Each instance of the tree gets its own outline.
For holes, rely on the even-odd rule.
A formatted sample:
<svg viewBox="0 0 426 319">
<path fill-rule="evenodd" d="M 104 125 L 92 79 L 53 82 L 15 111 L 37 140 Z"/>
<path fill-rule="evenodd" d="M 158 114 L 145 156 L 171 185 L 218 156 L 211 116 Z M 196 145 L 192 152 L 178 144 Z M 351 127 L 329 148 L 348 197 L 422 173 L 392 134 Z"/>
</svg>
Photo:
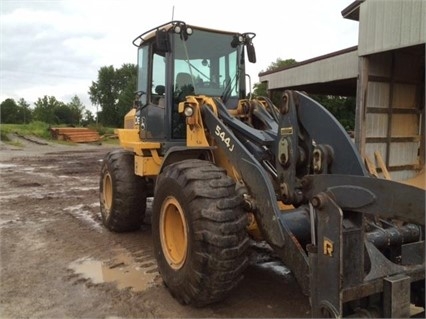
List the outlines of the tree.
<svg viewBox="0 0 426 319">
<path fill-rule="evenodd" d="M 55 120 L 55 124 L 68 124 L 72 125 L 79 124 L 74 121 L 74 115 L 71 109 L 65 104 L 61 102 L 60 104 L 55 107 L 53 112 L 54 114 Z"/>
<path fill-rule="evenodd" d="M 9 98 L 5 100 L 0 104 L 0 115 L 1 123 L 16 123 L 17 119 L 18 107 L 14 99 Z"/>
<path fill-rule="evenodd" d="M 45 122 L 49 124 L 57 124 L 60 122 L 60 118 L 57 118 L 64 112 L 60 110 L 65 103 L 59 101 L 53 96 L 46 96 L 46 94 L 43 98 L 39 98 L 34 104 L 35 104 L 33 115 L 34 119 L 40 121 Z M 56 113 L 55 110 L 59 110 Z"/>
<path fill-rule="evenodd" d="M 31 110 L 28 103 L 22 98 L 17 102 L 13 99 L 9 98 L 5 100 L 0 104 L 0 119 L 2 123 L 9 123 L 18 124 L 27 123 L 31 121 Z"/>
<path fill-rule="evenodd" d="M 329 111 L 333 114 L 347 131 L 351 131 L 354 130 L 355 124 L 355 117 L 356 99 L 353 97 L 349 97 L 326 95 L 312 95 L 310 96 L 322 105 Z"/>
<path fill-rule="evenodd" d="M 102 110 L 99 113 L 99 120 L 103 125 L 110 126 L 121 127 L 123 124 L 123 118 L 131 106 L 134 98 L 134 91 L 136 90 L 137 68 L 135 64 L 123 64 L 121 68 L 115 70 L 113 65 L 101 67 L 98 72 L 98 80 L 89 87 L 89 95 L 92 103 L 100 106 Z"/>
<path fill-rule="evenodd" d="M 101 107 L 101 111 L 98 115 L 100 120 L 103 124 L 108 125 L 115 124 L 117 115 L 116 112 L 116 106 L 115 106 L 117 98 L 115 78 L 115 71 L 113 66 L 105 66 L 100 68 L 98 72 L 98 82 L 93 82 L 89 89 L 89 93 L 90 99 L 92 103 Z"/>
<path fill-rule="evenodd" d="M 43 98 L 39 98 L 35 103 L 35 108 L 33 114 L 34 119 L 40 121 L 45 122 L 49 124 L 63 124 L 76 125 L 80 124 L 83 114 L 85 108 L 76 94 L 68 104 L 58 100 L 53 96 L 44 96 Z"/>
<path fill-rule="evenodd" d="M 91 111 L 87 110 L 85 110 L 84 115 L 82 119 L 81 123 L 83 126 L 87 126 L 87 125 L 95 123 L 95 119 L 93 113 Z"/>
<path fill-rule="evenodd" d="M 75 125 L 80 124 L 80 123 L 83 117 L 83 113 L 85 109 L 85 107 L 77 95 L 75 95 L 67 105 L 67 106 L 70 110 L 70 122 L 67 123 Z"/>
<path fill-rule="evenodd" d="M 265 82 L 258 82 L 254 84 L 253 89 L 253 94 L 255 97 L 266 96 L 268 95 L 268 90 L 267 83 Z"/>
<path fill-rule="evenodd" d="M 19 123 L 21 123 L 27 124 L 25 123 L 30 123 L 32 119 L 32 111 L 30 108 L 30 104 L 27 102 L 22 98 L 20 98 L 17 103 L 18 107 L 18 118 L 23 121 Z"/>
<path fill-rule="evenodd" d="M 294 59 L 288 59 L 282 60 L 281 58 L 277 58 L 275 62 L 273 62 L 267 67 L 266 72 L 271 71 L 272 71 L 288 67 L 293 65 L 297 63 L 298 62 Z"/>
<path fill-rule="evenodd" d="M 137 86 L 137 66 L 133 64 L 123 64 L 121 68 L 117 70 L 118 79 L 120 84 L 121 90 L 119 94 L 117 106 L 117 111 L 119 119 L 119 125 L 122 126 L 124 121 L 124 117 L 129 111 L 133 103 L 135 97 L 135 93 Z"/>
</svg>

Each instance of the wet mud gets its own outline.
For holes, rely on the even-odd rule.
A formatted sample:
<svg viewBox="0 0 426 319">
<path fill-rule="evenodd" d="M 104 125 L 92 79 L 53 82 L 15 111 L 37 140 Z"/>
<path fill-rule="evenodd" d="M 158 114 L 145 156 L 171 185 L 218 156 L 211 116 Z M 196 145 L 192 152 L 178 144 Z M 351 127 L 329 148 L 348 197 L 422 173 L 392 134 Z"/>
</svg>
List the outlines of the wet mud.
<svg viewBox="0 0 426 319">
<path fill-rule="evenodd" d="M 160 318 L 225 318 L 310 317 L 308 298 L 302 294 L 291 273 L 282 263 L 272 257 L 265 248 L 256 244 L 251 251 L 251 262 L 240 285 L 222 302 L 203 308 L 196 308 L 180 305 L 168 292 L 158 272 L 152 248 L 149 220 L 138 231 L 118 234 L 110 232 L 102 226 L 98 198 L 99 172 L 102 160 L 111 147 L 98 146 L 79 148 L 44 148 L 42 153 L 33 148 L 30 152 L 11 150 L 4 146 L 0 150 L 0 188 L 0 242 L 1 246 L 0 301 L 0 318 L 84 318 L 104 318 L 108 317 L 129 318 L 155 317 Z"/>
</svg>

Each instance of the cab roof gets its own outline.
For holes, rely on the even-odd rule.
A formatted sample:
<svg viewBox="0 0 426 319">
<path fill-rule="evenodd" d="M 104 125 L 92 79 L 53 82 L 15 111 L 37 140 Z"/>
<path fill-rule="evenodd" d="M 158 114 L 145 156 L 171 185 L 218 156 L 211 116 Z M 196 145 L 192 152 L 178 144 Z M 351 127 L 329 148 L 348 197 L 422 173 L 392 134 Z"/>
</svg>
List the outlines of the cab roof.
<svg viewBox="0 0 426 319">
<path fill-rule="evenodd" d="M 177 20 L 173 20 L 173 21 L 168 22 L 151 29 L 143 33 L 134 39 L 132 43 L 136 46 L 138 47 L 145 42 L 155 37 L 158 31 L 162 30 L 167 32 L 171 29 L 173 29 L 178 26 L 190 27 L 193 29 L 203 30 L 208 31 L 219 33 L 228 34 L 232 35 L 239 34 L 238 32 L 234 32 L 226 31 L 211 29 L 203 27 L 195 26 L 186 24 L 185 22 Z"/>
</svg>

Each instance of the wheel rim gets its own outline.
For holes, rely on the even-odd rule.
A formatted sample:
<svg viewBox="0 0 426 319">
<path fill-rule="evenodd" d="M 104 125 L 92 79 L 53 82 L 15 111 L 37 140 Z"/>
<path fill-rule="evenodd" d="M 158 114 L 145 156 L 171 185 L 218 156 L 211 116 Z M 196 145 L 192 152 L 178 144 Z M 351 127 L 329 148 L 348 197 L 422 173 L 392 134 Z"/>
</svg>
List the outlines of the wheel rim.
<svg viewBox="0 0 426 319">
<path fill-rule="evenodd" d="M 160 236 L 163 253 L 169 265 L 174 269 L 180 269 L 184 264 L 186 259 L 188 242 L 186 220 L 181 206 L 177 200 L 173 197 L 167 197 L 162 206 L 160 214 Z"/>
<path fill-rule="evenodd" d="M 103 182 L 103 193 L 104 205 L 106 209 L 107 214 L 108 214 L 112 206 L 113 192 L 112 184 L 112 180 L 110 174 L 108 173 L 104 175 Z"/>
</svg>

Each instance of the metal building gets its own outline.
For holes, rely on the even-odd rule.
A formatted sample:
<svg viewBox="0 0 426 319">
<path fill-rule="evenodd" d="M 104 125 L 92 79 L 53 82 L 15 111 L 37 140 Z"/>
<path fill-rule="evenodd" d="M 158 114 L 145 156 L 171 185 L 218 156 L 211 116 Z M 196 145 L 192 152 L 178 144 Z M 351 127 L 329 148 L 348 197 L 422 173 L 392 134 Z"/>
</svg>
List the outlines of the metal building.
<svg viewBox="0 0 426 319">
<path fill-rule="evenodd" d="M 261 82 L 268 82 L 269 91 L 283 91 L 287 89 L 302 90 L 312 94 L 357 96 L 355 138 L 355 142 L 363 157 L 375 163 L 382 173 L 388 172 L 393 180 L 404 180 L 414 177 L 425 165 L 425 72 L 426 14 L 426 0 L 360 0 L 352 3 L 341 12 L 344 18 L 359 21 L 359 42 L 357 46 L 298 63 L 290 67 L 258 74 Z M 386 167 L 380 162 L 382 158 Z"/>
</svg>

